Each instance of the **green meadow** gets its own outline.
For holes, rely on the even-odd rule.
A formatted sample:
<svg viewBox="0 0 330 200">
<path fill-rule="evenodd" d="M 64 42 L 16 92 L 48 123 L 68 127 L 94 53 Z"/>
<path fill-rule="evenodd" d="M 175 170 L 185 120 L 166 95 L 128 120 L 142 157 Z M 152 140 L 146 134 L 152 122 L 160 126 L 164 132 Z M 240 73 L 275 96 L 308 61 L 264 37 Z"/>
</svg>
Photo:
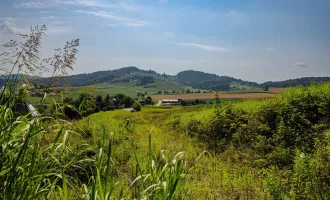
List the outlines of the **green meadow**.
<svg viewBox="0 0 330 200">
<path fill-rule="evenodd" d="M 120 110 L 96 113 L 79 120 L 69 120 L 64 116 L 60 102 L 55 103 L 48 115 L 32 119 L 29 115 L 16 117 L 10 110 L 10 101 L 1 107 L 1 142 L 3 150 L 1 156 L 1 182 L 0 187 L 4 189 L 0 199 L 135 199 L 330 199 L 330 185 L 328 181 L 330 174 L 330 122 L 330 84 L 316 84 L 309 87 L 300 87 L 288 89 L 278 96 L 260 100 L 223 101 L 218 104 L 181 107 L 142 107 L 141 112 L 131 112 Z"/>
</svg>

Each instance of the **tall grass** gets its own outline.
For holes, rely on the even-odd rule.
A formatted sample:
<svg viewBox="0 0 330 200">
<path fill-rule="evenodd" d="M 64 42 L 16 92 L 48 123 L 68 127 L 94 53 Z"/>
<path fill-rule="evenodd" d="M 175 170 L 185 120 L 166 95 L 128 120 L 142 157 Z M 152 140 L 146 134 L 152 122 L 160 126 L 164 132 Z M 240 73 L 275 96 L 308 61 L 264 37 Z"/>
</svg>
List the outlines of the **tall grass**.
<svg viewBox="0 0 330 200">
<path fill-rule="evenodd" d="M 9 73 L 6 85 L 1 91 L 0 104 L 0 199 L 16 200 L 21 199 L 86 199 L 91 200 L 102 199 L 183 199 L 185 194 L 181 192 L 185 169 L 182 152 L 176 155 L 171 160 L 167 160 L 162 152 L 158 154 L 154 153 L 151 147 L 151 136 L 149 140 L 148 162 L 144 163 L 135 153 L 136 173 L 132 181 L 126 186 L 118 181 L 117 170 L 112 153 L 116 146 L 113 142 L 113 133 L 109 133 L 106 127 L 102 129 L 102 139 L 98 148 L 85 143 L 92 133 L 73 126 L 72 122 L 63 120 L 63 106 L 54 100 L 52 113 L 48 115 L 33 115 L 25 111 L 18 112 L 14 109 L 18 103 L 23 104 L 26 96 L 21 96 L 20 90 L 17 89 L 22 76 L 22 72 L 38 70 L 47 70 L 48 65 L 53 74 L 48 82 L 44 97 L 40 103 L 42 105 L 47 93 L 47 88 L 51 87 L 62 75 L 66 75 L 66 69 L 72 69 L 78 50 L 79 40 L 68 41 L 63 49 L 56 49 L 54 57 L 49 59 L 43 59 L 40 64 L 38 56 L 42 38 L 47 27 L 43 26 L 39 28 L 31 28 L 30 34 L 21 35 L 24 42 L 11 41 L 4 46 L 15 50 L 1 54 L 5 63 L 13 65 Z M 132 147 L 136 148 L 132 140 Z"/>
</svg>

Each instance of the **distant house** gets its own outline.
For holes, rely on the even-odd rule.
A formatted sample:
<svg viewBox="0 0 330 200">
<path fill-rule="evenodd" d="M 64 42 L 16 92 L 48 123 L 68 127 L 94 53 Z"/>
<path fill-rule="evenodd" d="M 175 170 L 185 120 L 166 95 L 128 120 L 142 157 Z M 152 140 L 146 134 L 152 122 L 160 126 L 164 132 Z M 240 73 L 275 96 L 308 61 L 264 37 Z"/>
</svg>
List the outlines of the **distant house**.
<svg viewBox="0 0 330 200">
<path fill-rule="evenodd" d="M 162 101 L 162 105 L 165 106 L 177 106 L 181 105 L 181 101 L 183 100 L 180 99 L 163 99 Z"/>
</svg>

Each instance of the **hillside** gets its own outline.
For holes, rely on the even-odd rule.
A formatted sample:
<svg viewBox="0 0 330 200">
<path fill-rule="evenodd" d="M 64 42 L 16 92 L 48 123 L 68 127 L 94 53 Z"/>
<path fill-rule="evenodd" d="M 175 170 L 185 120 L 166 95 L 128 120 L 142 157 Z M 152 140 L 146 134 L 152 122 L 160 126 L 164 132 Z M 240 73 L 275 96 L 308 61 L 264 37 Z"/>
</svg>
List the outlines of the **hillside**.
<svg viewBox="0 0 330 200">
<path fill-rule="evenodd" d="M 223 102 L 217 106 L 210 105 L 179 107 L 154 107 L 144 106 L 140 112 L 129 112 L 122 110 L 95 113 L 80 120 L 69 121 L 62 112 L 51 107 L 35 118 L 23 116 L 11 117 L 7 115 L 17 107 L 8 100 L 0 110 L 0 118 L 5 122 L 0 124 L 4 137 L 0 137 L 0 141 L 4 149 L 2 156 L 3 160 L 1 171 L 3 180 L 9 180 L 13 187 L 3 184 L 4 192 L 0 194 L 0 199 L 17 199 L 8 197 L 22 195 L 21 190 L 26 188 L 26 199 L 44 199 L 45 195 L 56 198 L 62 195 L 62 191 L 68 190 L 66 199 L 98 199 L 86 198 L 87 194 L 95 193 L 108 195 L 111 199 L 142 199 L 146 195 L 152 196 L 156 199 L 165 199 L 172 190 L 173 199 L 330 199 L 330 166 L 329 162 L 330 152 L 330 129 L 329 116 L 330 83 L 300 88 L 290 88 L 280 95 L 267 99 L 228 103 Z M 14 166 L 16 160 L 21 162 Z M 22 173 L 17 173 L 18 168 Z"/>
<path fill-rule="evenodd" d="M 176 75 L 172 75 L 160 74 L 151 70 L 144 70 L 131 66 L 114 70 L 100 71 L 88 73 L 73 75 L 65 77 L 66 78 L 57 84 L 61 86 L 69 86 L 73 87 L 86 86 L 98 84 L 113 84 L 117 83 L 130 85 L 130 87 L 155 88 L 163 90 L 183 91 L 186 87 L 198 89 L 222 91 L 227 91 L 231 90 L 235 91 L 240 90 L 264 88 L 264 87 L 281 88 L 300 85 L 307 86 L 314 82 L 330 82 L 330 77 L 308 77 L 293 79 L 282 81 L 270 81 L 259 84 L 255 82 L 246 81 L 227 76 L 221 76 L 214 74 L 198 71 L 188 70 L 180 72 Z M 49 78 L 39 78 L 37 83 L 40 84 L 47 85 Z M 3 78 L 0 78 L 0 86 L 3 86 L 5 82 Z"/>
<path fill-rule="evenodd" d="M 328 82 L 330 81 L 330 77 L 302 77 L 304 78 L 291 79 L 283 81 L 270 81 L 260 84 L 262 87 L 266 86 L 271 87 L 275 87 L 279 88 L 284 87 L 292 87 L 301 85 L 306 86 L 312 85 L 310 84 L 314 82 L 318 83 L 323 82 Z"/>
<path fill-rule="evenodd" d="M 258 87 L 258 84 L 254 82 L 250 82 L 226 76 L 220 76 L 213 74 L 190 70 L 181 72 L 174 76 L 164 74 L 160 74 L 154 71 L 148 70 L 143 70 L 133 66 L 114 70 L 101 71 L 85 74 L 81 74 L 69 76 L 66 77 L 64 82 L 59 83 L 59 85 L 74 86 L 86 86 L 95 84 L 100 83 L 106 83 L 110 84 L 115 83 L 130 83 L 134 82 L 136 84 L 130 86 L 137 86 L 147 88 L 159 87 L 155 85 L 162 85 L 164 86 L 159 88 L 161 90 L 176 90 L 174 91 L 182 90 L 184 86 L 200 89 L 211 90 L 226 91 L 230 90 L 232 85 L 236 85 L 248 87 Z M 48 82 L 48 78 L 42 78 L 40 81 L 41 84 L 45 84 Z M 169 88 L 163 85 L 171 85 L 173 86 Z M 163 82 L 163 84 L 158 83 Z"/>
<path fill-rule="evenodd" d="M 198 71 L 188 70 L 189 71 L 184 71 L 177 74 L 176 77 L 177 80 L 180 84 L 190 86 L 194 88 L 207 89 L 211 90 L 224 91 L 230 90 L 230 86 L 235 83 L 239 85 L 241 85 L 253 87 L 258 87 L 258 83 L 252 82 L 244 81 L 240 79 L 236 79 L 231 77 L 225 76 L 219 76 L 214 74 L 206 73 Z"/>
</svg>

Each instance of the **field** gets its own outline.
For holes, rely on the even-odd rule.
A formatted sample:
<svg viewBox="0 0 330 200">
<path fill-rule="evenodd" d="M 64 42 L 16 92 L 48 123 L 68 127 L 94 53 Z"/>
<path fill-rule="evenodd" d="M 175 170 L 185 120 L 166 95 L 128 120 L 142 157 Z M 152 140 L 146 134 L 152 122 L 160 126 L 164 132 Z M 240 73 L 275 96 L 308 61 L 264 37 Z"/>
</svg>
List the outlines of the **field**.
<svg viewBox="0 0 330 200">
<path fill-rule="evenodd" d="M 102 84 L 90 86 L 82 87 L 75 88 L 67 90 L 68 93 L 75 98 L 76 98 L 81 94 L 87 92 L 92 92 L 96 94 L 94 95 L 100 95 L 104 97 L 109 94 L 110 95 L 115 95 L 120 93 L 123 94 L 128 95 L 126 96 L 136 97 L 137 93 L 141 93 L 150 95 L 153 94 L 157 94 L 159 90 L 163 92 L 166 91 L 170 93 L 174 91 L 177 93 L 181 93 L 187 90 L 188 89 L 192 91 L 196 91 L 194 89 L 187 87 L 180 86 L 169 82 L 157 79 L 155 81 L 156 87 L 147 88 L 141 87 L 136 87 L 135 84 L 136 82 L 121 83 L 109 84 Z"/>
<path fill-rule="evenodd" d="M 272 93 L 277 93 L 275 94 L 283 92 L 287 89 L 289 88 L 269 88 L 269 90 L 268 91 Z"/>
<path fill-rule="evenodd" d="M 190 93 L 192 94 L 188 94 L 168 95 L 152 95 L 151 97 L 154 99 L 160 100 L 167 99 L 185 99 L 183 100 L 190 99 L 210 99 L 215 98 L 215 94 L 213 93 Z M 225 94 L 223 93 L 219 93 L 218 95 L 220 99 L 261 99 L 271 97 L 275 96 L 273 95 L 275 94 L 267 93 L 229 93 Z"/>
<path fill-rule="evenodd" d="M 330 166 L 329 162 L 330 152 L 330 124 L 328 120 L 330 115 L 330 84 L 307 87 L 290 88 L 279 95 L 261 100 L 226 101 L 218 105 L 204 105 L 181 107 L 143 107 L 141 112 L 129 112 L 122 110 L 95 113 L 80 120 L 67 121 L 56 114 L 62 110 L 53 110 L 46 114 L 54 118 L 49 119 L 42 116 L 36 120 L 25 117 L 17 118 L 8 116 L 8 109 L 0 109 L 0 115 L 5 122 L 0 125 L 6 137 L 0 138 L 1 143 L 5 149 L 2 162 L 0 187 L 5 189 L 5 193 L 0 193 L 1 199 L 14 199 L 23 194 L 23 199 L 61 199 L 103 199 L 109 195 L 114 199 L 146 199 L 152 195 L 157 199 L 166 199 L 170 194 L 172 199 L 330 199 Z M 219 94 L 222 95 L 266 95 L 262 93 L 247 93 L 245 94 Z"/>
</svg>

